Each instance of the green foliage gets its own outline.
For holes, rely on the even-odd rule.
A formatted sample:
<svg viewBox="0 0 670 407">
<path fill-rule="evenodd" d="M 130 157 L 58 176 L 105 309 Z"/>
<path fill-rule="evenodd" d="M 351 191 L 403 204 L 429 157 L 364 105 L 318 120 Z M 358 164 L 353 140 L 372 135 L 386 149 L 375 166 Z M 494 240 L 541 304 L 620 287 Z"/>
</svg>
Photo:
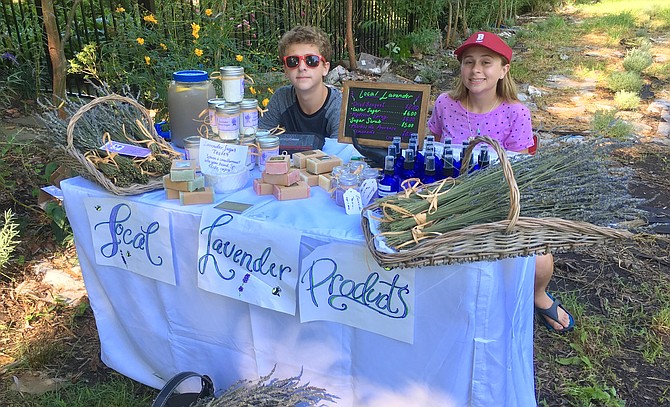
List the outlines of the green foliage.
<svg viewBox="0 0 670 407">
<path fill-rule="evenodd" d="M 653 59 L 651 53 L 647 50 L 637 48 L 628 52 L 623 61 L 623 66 L 626 71 L 631 71 L 641 73 L 653 63 Z"/>
<path fill-rule="evenodd" d="M 20 241 L 16 239 L 19 235 L 19 227 L 15 220 L 15 216 L 11 210 L 8 209 L 4 212 L 3 217 L 2 227 L 0 230 L 0 268 L 4 267 L 9 261 L 14 250 Z"/>
<path fill-rule="evenodd" d="M 439 77 L 442 73 L 440 69 L 433 65 L 425 65 L 420 69 L 419 74 L 421 77 L 423 82 L 428 83 L 434 83 Z"/>
<path fill-rule="evenodd" d="M 633 37 L 636 29 L 636 17 L 629 11 L 624 11 L 617 14 L 608 14 L 590 19 L 585 22 L 584 27 L 586 30 L 594 32 L 605 32 L 613 44 L 624 38 Z"/>
<path fill-rule="evenodd" d="M 590 125 L 591 130 L 597 135 L 620 140 L 626 140 L 633 136 L 633 126 L 630 124 L 616 117 L 616 111 L 598 110 L 595 113 Z"/>
<path fill-rule="evenodd" d="M 390 57 L 394 62 L 399 63 L 411 56 L 409 41 L 405 37 L 398 43 L 390 42 L 385 45 L 384 49 L 380 50 L 381 56 L 386 57 Z"/>
<path fill-rule="evenodd" d="M 603 386 L 597 385 L 592 385 L 590 386 L 576 386 L 567 388 L 567 393 L 572 396 L 578 401 L 578 405 L 589 406 L 596 402 L 597 405 L 609 407 L 624 407 L 626 402 L 617 397 L 617 393 L 615 388 L 604 385 Z"/>
<path fill-rule="evenodd" d="M 618 91 L 615 95 L 614 100 L 616 107 L 620 110 L 636 110 L 639 106 L 641 100 L 637 93 L 633 92 L 625 91 Z"/>
<path fill-rule="evenodd" d="M 411 33 L 406 36 L 406 39 L 411 45 L 413 53 L 418 53 L 432 55 L 436 54 L 441 48 L 441 43 L 442 39 L 440 30 L 424 28 L 418 30 Z"/>
<path fill-rule="evenodd" d="M 626 71 L 624 72 L 613 72 L 607 80 L 607 87 L 614 92 L 623 91 L 633 92 L 638 93 L 643 85 L 643 80 L 638 72 L 630 71 Z"/>
<path fill-rule="evenodd" d="M 152 400 L 152 395 L 148 394 L 145 387 L 143 392 L 139 392 L 140 385 L 127 378 L 123 377 L 119 375 L 115 375 L 111 380 L 101 383 L 92 386 L 84 381 L 77 382 L 79 383 L 63 388 L 60 392 L 49 392 L 35 398 L 41 407 L 80 407 L 103 406 L 126 407 L 147 406 L 151 404 Z"/>
</svg>

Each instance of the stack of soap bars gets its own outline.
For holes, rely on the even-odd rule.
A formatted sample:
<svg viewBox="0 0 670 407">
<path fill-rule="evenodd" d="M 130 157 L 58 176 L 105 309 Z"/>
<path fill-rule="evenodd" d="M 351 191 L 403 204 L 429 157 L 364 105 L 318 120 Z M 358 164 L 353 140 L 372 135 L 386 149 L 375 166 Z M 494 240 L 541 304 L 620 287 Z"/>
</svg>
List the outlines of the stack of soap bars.
<svg viewBox="0 0 670 407">
<path fill-rule="evenodd" d="M 205 187 L 204 176 L 196 171 L 196 164 L 194 160 L 173 160 L 170 172 L 163 177 L 163 184 L 166 194 L 166 199 L 179 199 L 182 205 L 201 204 L 213 203 L 214 199 L 214 193 L 212 187 Z"/>
</svg>

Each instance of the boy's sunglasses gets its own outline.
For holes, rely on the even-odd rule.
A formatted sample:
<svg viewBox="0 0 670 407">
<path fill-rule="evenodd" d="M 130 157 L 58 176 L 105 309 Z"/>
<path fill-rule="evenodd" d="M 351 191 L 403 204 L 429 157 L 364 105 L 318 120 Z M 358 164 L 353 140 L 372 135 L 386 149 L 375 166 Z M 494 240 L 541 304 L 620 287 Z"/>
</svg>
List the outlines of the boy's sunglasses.
<svg viewBox="0 0 670 407">
<path fill-rule="evenodd" d="M 311 68 L 315 68 L 319 66 L 322 59 L 325 63 L 325 59 L 321 55 L 315 54 L 310 54 L 308 55 L 293 55 L 285 56 L 283 59 L 285 66 L 290 69 L 296 69 L 299 65 L 301 60 L 304 61 L 307 66 Z"/>
</svg>

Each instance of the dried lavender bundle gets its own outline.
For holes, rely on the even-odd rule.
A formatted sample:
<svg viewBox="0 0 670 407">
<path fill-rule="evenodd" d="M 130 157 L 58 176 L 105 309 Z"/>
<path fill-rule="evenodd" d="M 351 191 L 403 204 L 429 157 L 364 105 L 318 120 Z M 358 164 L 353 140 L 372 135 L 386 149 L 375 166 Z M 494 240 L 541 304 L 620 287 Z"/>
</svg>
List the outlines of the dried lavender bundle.
<svg viewBox="0 0 670 407">
<path fill-rule="evenodd" d="M 554 217 L 576 221 L 583 221 L 602 226 L 610 226 L 641 217 L 642 212 L 636 208 L 642 200 L 631 197 L 628 191 L 628 184 L 631 174 L 621 169 L 617 169 L 609 158 L 611 152 L 617 145 L 596 140 L 585 143 L 557 146 L 544 149 L 535 156 L 520 156 L 511 162 L 515 180 L 520 192 L 521 216 L 541 218 Z M 507 219 L 510 206 L 509 188 L 499 165 L 461 177 L 452 183 L 436 183 L 408 196 L 400 194 L 381 199 L 379 205 L 383 212 L 380 227 L 389 245 L 396 248 L 411 247 L 417 234 L 423 239 L 477 224 L 484 224 Z M 437 205 L 431 208 L 430 195 L 437 195 Z"/>
</svg>

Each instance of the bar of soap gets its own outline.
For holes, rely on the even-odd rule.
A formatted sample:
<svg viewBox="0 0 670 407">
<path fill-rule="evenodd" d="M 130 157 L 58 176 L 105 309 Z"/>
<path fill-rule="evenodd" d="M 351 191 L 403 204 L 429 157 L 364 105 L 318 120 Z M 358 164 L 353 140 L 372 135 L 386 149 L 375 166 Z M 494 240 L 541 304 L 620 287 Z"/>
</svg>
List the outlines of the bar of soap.
<svg viewBox="0 0 670 407">
<path fill-rule="evenodd" d="M 265 170 L 262 174 L 262 182 L 271 184 L 275 185 L 279 185 L 286 186 L 294 184 L 300 180 L 300 169 L 294 169 L 285 174 L 268 174 Z"/>
<path fill-rule="evenodd" d="M 171 176 L 166 174 L 163 178 L 163 187 L 166 189 L 170 189 L 179 191 L 190 192 L 204 187 L 205 183 L 205 177 L 202 175 L 196 175 L 195 179 L 188 181 L 172 181 Z"/>
<path fill-rule="evenodd" d="M 166 188 L 165 187 L 166 199 L 170 200 L 171 199 L 179 199 L 180 197 L 180 191 L 172 189 Z"/>
<path fill-rule="evenodd" d="M 293 185 L 287 186 L 278 185 L 274 185 L 273 194 L 277 199 L 281 201 L 299 199 L 310 198 L 310 187 L 303 181 L 299 181 Z"/>
<path fill-rule="evenodd" d="M 300 176 L 301 180 L 307 183 L 310 187 L 319 185 L 319 175 L 312 174 L 306 171 L 306 169 L 300 169 Z"/>
<path fill-rule="evenodd" d="M 295 167 L 302 169 L 306 168 L 306 160 L 309 158 L 315 158 L 320 157 L 328 155 L 321 150 L 312 150 L 301 152 L 297 152 L 293 153 L 293 163 Z"/>
<path fill-rule="evenodd" d="M 204 187 L 202 189 L 190 192 L 180 191 L 180 203 L 183 205 L 204 204 L 213 203 L 214 199 L 214 193 L 213 188 L 209 187 Z"/>
<path fill-rule="evenodd" d="M 325 155 L 325 156 L 309 158 L 306 159 L 306 167 L 307 171 L 313 174 L 322 174 L 331 172 L 333 168 L 339 165 L 342 165 L 342 161 L 339 157 L 335 156 L 329 156 Z"/>
<path fill-rule="evenodd" d="M 253 188 L 256 194 L 259 195 L 272 195 L 273 193 L 273 189 L 274 185 L 267 183 L 262 182 L 262 180 L 258 178 L 257 178 L 253 180 Z"/>
<path fill-rule="evenodd" d="M 291 160 L 290 156 L 286 155 L 278 155 L 276 156 L 272 156 L 267 159 L 265 165 L 265 172 L 268 174 L 284 174 L 288 173 L 291 164 Z"/>
<path fill-rule="evenodd" d="M 331 188 L 332 180 L 332 175 L 330 174 L 320 174 L 318 180 L 318 185 L 327 192 L 330 192 Z"/>
<path fill-rule="evenodd" d="M 170 179 L 173 181 L 190 181 L 195 179 L 196 173 L 196 164 L 194 160 L 174 160 L 172 163 L 170 173 Z"/>
</svg>

